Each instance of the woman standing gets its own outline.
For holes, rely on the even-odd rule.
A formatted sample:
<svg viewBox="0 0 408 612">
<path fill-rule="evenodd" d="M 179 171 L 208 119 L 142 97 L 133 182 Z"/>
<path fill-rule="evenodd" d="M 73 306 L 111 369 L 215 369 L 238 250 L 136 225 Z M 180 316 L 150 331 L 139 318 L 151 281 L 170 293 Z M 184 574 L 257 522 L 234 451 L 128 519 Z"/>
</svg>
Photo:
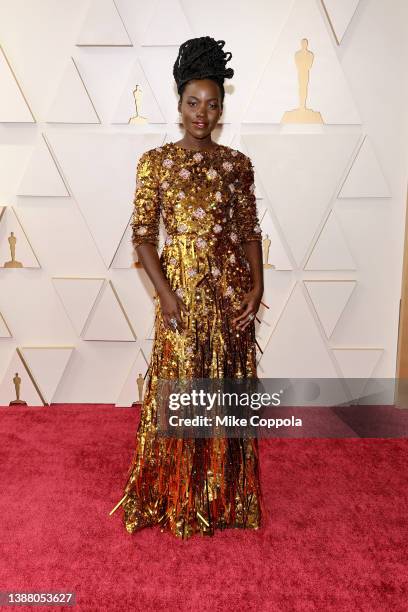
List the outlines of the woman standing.
<svg viewBox="0 0 408 612">
<path fill-rule="evenodd" d="M 125 528 L 130 533 L 147 526 L 157 525 L 184 539 L 196 533 L 213 535 L 215 530 L 229 527 L 258 528 L 261 523 L 262 507 L 257 438 L 176 439 L 157 435 L 157 379 L 244 378 L 257 376 L 254 320 L 263 294 L 263 272 L 260 228 L 257 217 L 253 169 L 250 159 L 242 153 L 227 146 L 217 145 L 210 137 L 223 111 L 224 90 L 223 81 L 235 72 L 226 66 L 232 55 L 223 51 L 224 42 L 206 36 L 188 40 L 181 45 L 173 70 L 180 98 L 178 105 L 185 130 L 183 139 L 147 151 L 139 158 L 132 224 L 132 240 L 142 264 L 156 289 L 155 335 L 134 456 L 130 466 L 122 500 Z M 157 252 L 160 212 L 163 217 L 168 236 L 160 257 Z"/>
</svg>

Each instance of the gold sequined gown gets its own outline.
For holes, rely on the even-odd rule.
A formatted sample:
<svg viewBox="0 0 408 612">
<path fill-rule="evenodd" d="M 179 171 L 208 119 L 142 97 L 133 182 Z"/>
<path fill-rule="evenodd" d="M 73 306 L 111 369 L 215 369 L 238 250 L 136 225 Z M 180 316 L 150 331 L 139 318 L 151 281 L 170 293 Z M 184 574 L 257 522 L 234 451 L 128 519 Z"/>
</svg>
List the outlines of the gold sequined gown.
<svg viewBox="0 0 408 612">
<path fill-rule="evenodd" d="M 140 422 L 136 436 L 136 447 L 124 491 L 123 522 L 129 534 L 143 527 L 157 525 L 181 538 L 187 538 L 195 533 L 213 535 L 215 530 L 231 527 L 256 529 L 260 526 L 263 506 L 259 475 L 258 442 L 256 438 L 215 438 L 197 439 L 167 438 L 157 434 L 155 391 L 158 379 L 191 378 L 240 378 L 257 376 L 254 321 L 241 331 L 233 329 L 230 320 L 236 315 L 243 294 L 251 288 L 250 268 L 241 242 L 261 239 L 254 192 L 254 171 L 249 157 L 225 145 L 217 145 L 216 150 L 199 152 L 186 149 L 173 142 L 144 152 L 138 161 L 132 224 L 132 239 L 134 246 L 150 241 L 158 247 L 159 219 L 162 214 L 167 236 L 160 258 L 161 265 L 172 289 L 184 300 L 189 314 L 185 330 L 182 334 L 164 327 L 158 298 L 155 309 L 155 335 L 146 382 Z"/>
</svg>

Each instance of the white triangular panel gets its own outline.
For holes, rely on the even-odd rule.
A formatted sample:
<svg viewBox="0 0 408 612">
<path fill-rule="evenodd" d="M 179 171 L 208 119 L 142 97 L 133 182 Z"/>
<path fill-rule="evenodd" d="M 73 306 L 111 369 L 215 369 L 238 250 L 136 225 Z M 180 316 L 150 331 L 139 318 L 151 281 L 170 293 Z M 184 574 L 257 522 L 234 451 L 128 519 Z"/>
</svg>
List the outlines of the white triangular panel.
<svg viewBox="0 0 408 612">
<path fill-rule="evenodd" d="M 363 395 L 364 389 L 383 353 L 383 349 L 375 348 L 370 349 L 358 348 L 346 348 L 344 349 L 333 349 L 334 356 L 339 365 L 353 399 L 358 399 Z"/>
<path fill-rule="evenodd" d="M 232 144 L 228 145 L 234 149 L 238 150 L 250 157 L 251 157 L 246 145 L 245 141 L 237 135 L 233 139 Z M 258 175 L 257 169 L 254 165 L 255 192 L 254 192 L 257 200 L 266 198 L 265 196 L 260 179 Z"/>
<path fill-rule="evenodd" d="M 62 76 L 54 99 L 47 113 L 46 121 L 50 123 L 72 123 L 99 124 L 100 120 L 91 100 L 74 59 L 71 57 L 68 61 Z"/>
<path fill-rule="evenodd" d="M 21 347 L 21 351 L 29 369 L 33 376 L 41 392 L 47 403 L 51 403 L 58 385 L 63 376 L 66 367 L 75 347 L 68 347 Z"/>
<path fill-rule="evenodd" d="M 387 197 L 391 196 L 389 188 L 377 158 L 372 144 L 368 137 L 365 137 L 360 149 L 347 176 L 339 193 L 338 198 L 366 198 Z"/>
<path fill-rule="evenodd" d="M 0 312 L 0 338 L 11 338 L 12 336 L 11 331 L 10 331 L 4 318 Z"/>
<path fill-rule="evenodd" d="M 359 139 L 358 134 L 246 134 L 241 136 L 257 170 L 271 206 L 296 262 L 300 265 L 310 246 L 334 195 L 338 189 L 338 185 L 351 158 Z"/>
<path fill-rule="evenodd" d="M 134 262 L 138 262 L 137 253 L 135 252 L 134 256 L 132 255 L 134 250 L 132 244 L 132 233 L 131 222 L 130 220 L 119 246 L 112 263 L 111 268 L 116 269 L 128 269 L 134 267 Z"/>
<path fill-rule="evenodd" d="M 142 37 L 148 26 L 155 11 L 157 0 L 153 2 L 145 2 L 142 0 L 132 1 L 126 0 L 115 0 L 115 3 L 131 40 L 138 45 Z"/>
<path fill-rule="evenodd" d="M 34 149 L 32 145 L 0 145 L 0 197 L 3 203 L 10 198 L 14 198 L 20 184 L 24 170 L 26 167 Z"/>
<path fill-rule="evenodd" d="M 0 98 L 0 123 L 35 123 L 35 119 L 26 101 L 23 93 L 20 87 L 3 49 L 0 44 L 0 89 L 1 93 Z"/>
<path fill-rule="evenodd" d="M 132 46 L 132 43 L 127 33 L 122 20 L 115 3 L 114 0 L 91 0 L 89 8 L 76 43 L 79 46 Z"/>
<path fill-rule="evenodd" d="M 264 370 L 263 376 L 277 378 L 337 378 L 337 374 L 324 343 L 305 300 L 299 285 L 297 284 L 292 293 L 271 336 L 262 358 L 262 363 Z"/>
<path fill-rule="evenodd" d="M 155 337 L 156 327 L 155 306 L 155 303 L 149 315 L 150 316 L 146 318 L 148 323 L 147 327 L 148 331 L 145 337 L 145 340 L 152 341 L 154 341 Z"/>
<path fill-rule="evenodd" d="M 346 242 L 334 211 L 331 212 L 308 259 L 304 268 L 306 270 L 356 270 L 356 265 Z"/>
<path fill-rule="evenodd" d="M 99 297 L 82 336 L 84 340 L 119 341 L 134 341 L 136 338 L 122 309 L 115 293 L 112 287 L 111 283 L 106 284 Z"/>
<path fill-rule="evenodd" d="M 23 196 L 40 196 L 69 197 L 69 193 L 65 185 L 46 142 L 43 134 L 38 145 L 34 150 L 24 174 L 18 190 L 18 195 Z"/>
<path fill-rule="evenodd" d="M 35 387 L 23 362 L 17 351 L 13 355 L 13 356 L 0 383 L 0 406 L 8 406 L 10 402 L 16 399 L 16 390 L 13 380 L 16 374 L 16 373 L 21 380 L 20 385 L 20 399 L 26 402 L 28 406 L 43 406 L 44 404 L 39 393 Z"/>
<path fill-rule="evenodd" d="M 370 378 L 384 350 L 380 348 L 347 348 L 341 349 L 332 348 L 333 352 L 345 378 L 361 378 L 366 379 Z"/>
<path fill-rule="evenodd" d="M 356 286 L 356 281 L 322 281 L 306 280 L 304 283 L 309 294 L 317 314 L 328 338 L 332 335 L 333 331 L 343 312 L 350 297 Z"/>
<path fill-rule="evenodd" d="M 138 123 L 131 122 L 131 118 L 136 117 L 136 112 L 142 123 L 165 123 L 166 121 L 161 111 L 148 81 L 138 60 L 133 64 L 117 107 L 111 119 L 111 123 L 116 124 L 125 124 L 138 125 Z M 137 88 L 140 93 L 140 101 L 137 108 L 133 92 Z"/>
<path fill-rule="evenodd" d="M 135 402 L 139 402 L 139 390 L 137 380 L 140 373 L 144 379 L 144 382 L 142 392 L 142 401 L 146 391 L 147 378 L 144 378 L 146 374 L 149 364 L 142 350 L 139 350 L 136 358 L 133 364 L 123 387 L 115 404 L 116 407 L 129 407 Z"/>
<path fill-rule="evenodd" d="M 306 107 L 321 115 L 324 124 L 360 124 L 361 120 L 353 100 L 339 60 L 336 55 L 326 24 L 315 0 L 297 0 L 292 4 L 292 9 L 270 59 L 244 115 L 243 122 L 256 123 L 280 123 L 285 112 L 299 108 L 300 104 L 298 94 L 299 89 L 298 76 L 295 61 L 295 55 L 301 48 L 301 40 L 305 37 L 308 41 L 308 50 L 314 54 L 313 63 L 310 69 Z"/>
<path fill-rule="evenodd" d="M 142 38 L 141 43 L 142 46 L 166 46 L 173 45 L 178 46 L 184 41 L 193 37 L 193 33 L 188 23 L 183 10 L 178 0 L 158 0 L 156 4 L 156 8 L 151 20 Z"/>
<path fill-rule="evenodd" d="M 154 46 L 152 47 L 141 47 L 138 58 L 142 66 L 148 82 L 152 90 L 156 100 L 160 101 L 160 108 L 165 117 L 168 124 L 174 124 L 174 128 L 173 132 L 177 134 L 177 127 L 179 127 L 180 135 L 176 140 L 182 137 L 184 131 L 181 125 L 179 126 L 180 117 L 177 108 L 177 98 L 175 82 L 172 71 L 175 59 L 175 48 L 166 46 Z"/>
<path fill-rule="evenodd" d="M 266 199 L 257 199 L 257 206 L 258 216 L 261 223 L 265 216 L 268 209 L 268 203 Z"/>
<path fill-rule="evenodd" d="M 351 21 L 359 3 L 359 0 L 322 0 L 322 3 L 326 11 L 329 21 L 338 43 L 340 44 L 347 29 Z"/>
<path fill-rule="evenodd" d="M 0 268 L 6 268 L 13 273 L 20 269 L 27 268 L 41 268 L 40 264 L 31 246 L 20 222 L 13 208 L 11 207 L 6 207 L 5 214 L 2 214 L 0 224 Z M 23 265 L 15 268 L 6 266 L 7 263 L 12 261 L 12 253 L 11 249 L 12 239 L 11 233 L 16 238 L 14 261 L 19 262 Z"/>
<path fill-rule="evenodd" d="M 133 247 L 132 242 L 132 230 L 131 225 L 132 217 L 131 217 L 122 239 L 110 267 L 114 269 L 127 269 L 136 267 L 140 267 L 133 264 L 139 263 L 137 252 Z M 167 233 L 164 227 L 164 222 L 161 216 L 159 226 L 159 234 L 158 253 L 161 254 L 161 250 L 167 237 Z"/>
<path fill-rule="evenodd" d="M 60 130 L 52 130 L 47 135 L 53 150 L 63 171 L 77 203 L 86 221 L 95 242 L 107 268 L 111 265 L 124 231 L 128 224 L 132 213 L 135 187 L 137 161 L 143 152 L 162 143 L 163 134 L 135 134 L 126 132 L 108 133 Z"/>
<path fill-rule="evenodd" d="M 151 319 L 155 303 L 153 297 L 155 293 L 154 287 L 143 268 L 138 268 L 133 271 L 135 272 L 124 275 L 116 275 L 115 282 L 115 287 L 120 299 L 122 306 L 126 313 L 138 341 L 141 342 L 147 337 L 151 324 Z"/>
<path fill-rule="evenodd" d="M 256 339 L 261 351 L 264 351 L 270 339 L 272 333 L 279 319 L 287 301 L 296 283 L 290 273 L 284 273 L 276 274 L 271 270 L 264 270 L 264 292 L 261 305 L 257 315 L 261 322 L 255 321 L 255 327 Z M 260 370 L 263 376 L 263 362 L 262 364 L 263 355 L 259 353 Z"/>
<path fill-rule="evenodd" d="M 71 322 L 78 336 L 80 336 L 87 320 L 104 283 L 104 279 L 100 278 L 53 278 L 52 280 L 56 291 Z"/>
<path fill-rule="evenodd" d="M 103 124 L 108 124 L 118 104 L 119 97 L 122 95 L 127 78 L 135 59 L 131 49 L 113 49 L 110 47 L 100 47 L 98 48 L 82 48 L 75 60 L 79 71 L 94 106 L 97 110 L 98 116 Z"/>
<path fill-rule="evenodd" d="M 152 353 L 153 345 L 153 341 L 150 339 L 145 339 L 140 342 L 140 343 L 143 353 L 145 356 L 148 363 L 150 362 L 150 358 Z"/>
</svg>

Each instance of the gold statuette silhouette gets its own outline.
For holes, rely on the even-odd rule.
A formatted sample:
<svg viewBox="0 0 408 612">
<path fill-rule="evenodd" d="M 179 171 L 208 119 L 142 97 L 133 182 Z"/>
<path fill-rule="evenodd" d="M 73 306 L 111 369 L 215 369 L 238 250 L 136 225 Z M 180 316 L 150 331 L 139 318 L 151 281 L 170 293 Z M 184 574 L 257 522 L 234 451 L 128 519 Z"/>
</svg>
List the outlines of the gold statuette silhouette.
<svg viewBox="0 0 408 612">
<path fill-rule="evenodd" d="M 128 122 L 128 124 L 143 124 L 147 123 L 147 118 L 143 117 L 144 116 L 139 115 L 139 110 L 138 110 L 141 106 L 141 102 L 142 92 L 140 89 L 139 85 L 136 85 L 135 89 L 133 91 L 134 100 L 135 104 L 136 111 L 136 115 L 130 118 Z"/>
<path fill-rule="evenodd" d="M 15 260 L 15 256 L 16 244 L 17 239 L 13 232 L 12 231 L 8 239 L 10 250 L 11 256 L 11 260 L 4 263 L 4 268 L 22 268 L 23 266 L 22 262 Z"/>
<path fill-rule="evenodd" d="M 301 49 L 295 53 L 295 62 L 297 70 L 299 93 L 299 108 L 285 112 L 281 121 L 283 123 L 324 123 L 320 112 L 314 111 L 306 107 L 306 102 L 308 93 L 309 75 L 314 59 L 314 54 L 308 48 L 308 40 L 304 37 L 301 41 Z"/>
<path fill-rule="evenodd" d="M 16 395 L 16 399 L 11 401 L 8 406 L 17 405 L 27 405 L 26 401 L 20 399 L 21 378 L 18 374 L 18 372 L 16 372 L 14 378 L 13 376 L 13 381 L 15 389 Z"/>
<path fill-rule="evenodd" d="M 275 266 L 269 263 L 268 262 L 270 243 L 271 245 L 271 241 L 269 238 L 267 233 L 265 238 L 262 241 L 263 260 L 264 264 L 263 263 L 264 268 L 275 268 Z"/>
<path fill-rule="evenodd" d="M 136 381 L 138 388 L 138 397 L 139 397 L 138 401 L 133 402 L 132 406 L 142 404 L 143 400 L 143 393 L 144 379 L 141 373 L 139 373 L 137 378 Z"/>
</svg>

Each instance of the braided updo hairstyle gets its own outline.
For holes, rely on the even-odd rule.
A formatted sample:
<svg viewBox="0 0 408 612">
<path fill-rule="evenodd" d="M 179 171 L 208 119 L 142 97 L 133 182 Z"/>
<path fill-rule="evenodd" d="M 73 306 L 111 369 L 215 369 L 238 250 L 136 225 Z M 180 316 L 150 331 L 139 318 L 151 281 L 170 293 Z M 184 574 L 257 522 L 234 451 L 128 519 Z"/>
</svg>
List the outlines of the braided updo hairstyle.
<svg viewBox="0 0 408 612">
<path fill-rule="evenodd" d="M 219 85 L 221 93 L 221 104 L 222 106 L 225 94 L 224 87 L 224 78 L 231 78 L 235 72 L 231 67 L 226 68 L 226 63 L 230 60 L 232 56 L 231 52 L 224 52 L 222 48 L 226 42 L 223 40 L 216 41 L 213 37 L 205 36 L 187 40 L 180 46 L 178 55 L 173 67 L 173 75 L 177 85 L 177 89 L 181 99 L 185 86 L 189 80 L 208 78 L 213 80 Z"/>
</svg>

